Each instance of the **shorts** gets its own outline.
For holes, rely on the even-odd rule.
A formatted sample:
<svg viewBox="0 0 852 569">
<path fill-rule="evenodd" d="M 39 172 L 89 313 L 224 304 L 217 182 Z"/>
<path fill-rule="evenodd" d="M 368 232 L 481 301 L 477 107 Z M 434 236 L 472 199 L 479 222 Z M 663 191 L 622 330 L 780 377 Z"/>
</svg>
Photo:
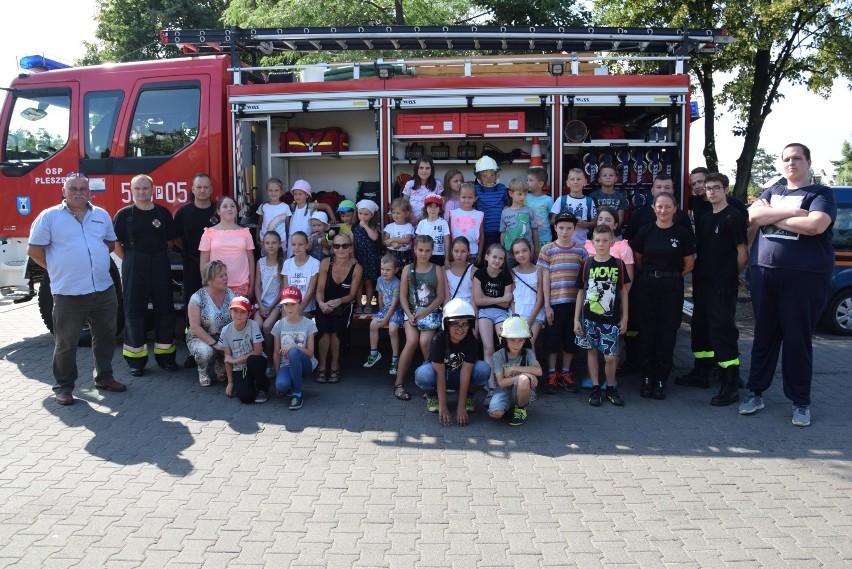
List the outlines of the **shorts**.
<svg viewBox="0 0 852 569">
<path fill-rule="evenodd" d="M 498 411 L 507 412 L 511 408 L 518 403 L 517 388 L 517 378 L 511 387 L 503 388 L 499 388 L 493 392 L 488 408 L 488 414 Z M 535 389 L 532 388 L 528 404 L 534 402 L 537 398 L 537 394 Z"/>
<path fill-rule="evenodd" d="M 243 296 L 247 297 L 250 289 L 249 282 L 244 283 L 239 285 L 230 285 L 228 286 L 233 292 L 239 296 Z"/>
<path fill-rule="evenodd" d="M 388 321 L 389 324 L 395 324 L 399 326 L 404 326 L 404 314 L 401 307 L 397 306 L 396 310 L 393 312 Z M 381 320 L 387 315 L 387 306 L 381 309 L 373 318 L 377 320 Z"/>
<path fill-rule="evenodd" d="M 416 327 L 421 331 L 428 331 L 437 330 L 441 328 L 442 313 L 441 309 L 435 309 L 430 313 L 416 323 Z M 409 319 L 405 315 L 404 320 L 406 321 Z"/>
<path fill-rule="evenodd" d="M 544 334 L 544 348 L 547 354 L 557 353 L 560 351 L 573 354 L 578 350 L 575 340 L 576 336 L 573 331 L 574 325 L 574 315 L 576 303 L 570 302 L 552 305 L 554 316 L 553 324 L 545 327 Z"/>
<path fill-rule="evenodd" d="M 344 314 L 339 316 L 324 313 L 318 309 L 315 313 L 315 320 L 318 332 L 317 337 L 321 336 L 326 333 L 335 334 L 342 339 L 348 332 L 352 313 L 352 305 L 350 304 Z"/>
<path fill-rule="evenodd" d="M 502 324 L 510 315 L 507 309 L 495 307 L 484 307 L 479 310 L 478 316 L 479 320 L 484 318 L 492 321 L 494 325 Z"/>
<path fill-rule="evenodd" d="M 613 356 L 617 354 L 618 350 L 618 340 L 620 330 L 618 324 L 610 324 L 600 323 L 583 317 L 582 324 L 585 335 L 575 337 L 577 345 L 586 349 L 596 350 L 602 353 L 606 356 Z"/>
</svg>

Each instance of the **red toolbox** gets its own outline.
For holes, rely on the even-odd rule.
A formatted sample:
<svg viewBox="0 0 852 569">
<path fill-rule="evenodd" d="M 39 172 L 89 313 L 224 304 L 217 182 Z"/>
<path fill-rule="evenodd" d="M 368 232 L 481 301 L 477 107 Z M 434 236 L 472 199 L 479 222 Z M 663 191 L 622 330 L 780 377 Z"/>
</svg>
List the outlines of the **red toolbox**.
<svg viewBox="0 0 852 569">
<path fill-rule="evenodd" d="M 423 114 L 399 114 L 396 118 L 396 134 L 399 135 L 461 134 L 459 113 L 425 113 Z"/>
<path fill-rule="evenodd" d="M 300 128 L 296 127 L 280 134 L 280 153 L 334 153 L 349 151 L 349 135 L 338 127 L 330 127 L 319 129 Z"/>
<path fill-rule="evenodd" d="M 521 112 L 470 112 L 461 114 L 461 133 L 466 134 L 478 134 L 519 133 L 525 132 L 525 114 L 522 110 Z"/>
</svg>

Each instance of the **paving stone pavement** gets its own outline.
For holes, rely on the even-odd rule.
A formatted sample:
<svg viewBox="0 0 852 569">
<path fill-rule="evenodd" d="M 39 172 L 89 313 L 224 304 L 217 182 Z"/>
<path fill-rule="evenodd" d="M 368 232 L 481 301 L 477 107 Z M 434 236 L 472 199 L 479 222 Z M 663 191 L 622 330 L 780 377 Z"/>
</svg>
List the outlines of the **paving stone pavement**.
<svg viewBox="0 0 852 569">
<path fill-rule="evenodd" d="M 40 321 L 35 302 L 17 306 L 4 299 L 0 303 L 0 375 L 5 385 L 0 401 L 0 567 L 78 568 L 419 567 L 696 567 L 852 567 L 852 471 L 850 467 L 850 339 L 819 335 L 815 342 L 814 423 L 806 430 L 790 425 L 791 405 L 782 395 L 779 378 L 765 397 L 767 408 L 752 417 L 738 417 L 735 407 L 710 408 L 711 391 L 673 387 L 666 402 L 639 399 L 636 377 L 621 379 L 627 407 L 590 408 L 583 393 L 545 396 L 530 407 L 530 419 L 521 429 L 488 419 L 480 403 L 469 427 L 442 427 L 417 398 L 405 403 L 393 399 L 387 358 L 370 371 L 360 368 L 362 354 L 353 354 L 340 385 L 306 384 L 304 409 L 292 413 L 276 398 L 263 405 L 245 405 L 225 397 L 222 384 L 200 389 L 193 371 L 152 371 L 143 378 L 131 378 L 116 349 L 117 378 L 130 386 L 126 394 L 100 393 L 92 388 L 90 351 L 79 349 L 78 403 L 66 408 L 54 403 L 50 387 L 52 339 Z M 677 366 L 681 372 L 690 364 L 687 326 L 678 340 Z M 749 339 L 741 344 L 747 369 Z"/>
</svg>

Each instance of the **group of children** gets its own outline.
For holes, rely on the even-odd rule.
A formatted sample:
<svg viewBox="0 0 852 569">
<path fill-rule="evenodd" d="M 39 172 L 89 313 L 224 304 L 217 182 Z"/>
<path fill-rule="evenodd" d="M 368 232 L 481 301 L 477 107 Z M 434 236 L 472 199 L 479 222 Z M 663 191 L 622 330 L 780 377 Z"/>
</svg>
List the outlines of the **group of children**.
<svg viewBox="0 0 852 569">
<path fill-rule="evenodd" d="M 329 234 L 329 219 L 336 212 L 341 221 L 339 232 L 351 234 L 356 259 L 364 270 L 364 303 L 355 310 L 374 315 L 370 324 L 370 352 L 363 367 L 373 367 L 382 357 L 378 347 L 380 329 L 388 328 L 392 352 L 389 373 L 395 377 L 394 395 L 401 400 L 411 399 L 404 383 L 418 349 L 427 364 L 438 365 L 430 356 L 441 353 L 441 364 L 446 372 L 446 350 L 435 350 L 435 342 L 444 344 L 460 337 L 446 329 L 448 305 L 461 302 L 470 307 L 469 325 L 462 337 L 480 341 L 489 371 L 482 386 L 489 391 L 489 414 L 500 417 L 508 410 L 505 393 L 494 403 L 493 395 L 513 384 L 508 399 L 516 405 L 510 416 L 514 425 L 526 418 L 525 402 L 534 398 L 537 378 L 518 389 L 517 378 L 545 374 L 531 350 L 544 329 L 543 346 L 548 355 L 545 392 L 554 393 L 557 387 L 579 390 L 570 372 L 571 358 L 580 346 L 589 350 L 589 370 L 593 386 L 590 404 L 599 406 L 603 396 L 616 405 L 624 404 L 614 386 L 619 335 L 626 331 L 627 297 L 624 286 L 630 281 L 623 263 L 609 254 L 617 238 L 610 227 L 597 225 L 597 209 L 605 208 L 621 218 L 627 202 L 614 188 L 615 171 L 605 166 L 601 168 L 602 194 L 600 201 L 582 195 L 586 179 L 581 170 L 571 170 L 566 180 L 570 193 L 556 202 L 544 192 L 546 175 L 542 169 L 530 169 L 526 181 L 515 177 L 507 187 L 497 181 L 497 163 L 487 155 L 475 163 L 476 181 L 465 183 L 462 172 L 453 169 L 437 181 L 432 159 L 423 155 L 415 165 L 414 174 L 390 206 L 390 223 L 380 228 L 377 204 L 369 200 L 344 201 L 334 213 L 327 205 L 309 203 L 310 185 L 301 179 L 294 184 L 290 217 L 279 205 L 284 190 L 279 180 L 270 180 L 266 190 L 270 201 L 262 207 L 259 237 L 264 256 L 259 260 L 255 296 L 259 300 L 251 320 L 259 331 L 270 365 L 265 375 L 277 374 L 276 387 L 291 394 L 291 408 L 301 407 L 301 375 L 291 373 L 283 380 L 281 360 L 298 361 L 296 367 L 310 365 L 316 328 L 305 327 L 298 343 L 281 339 L 281 322 L 309 316 L 315 307 L 316 278 Z M 427 407 L 447 422 L 445 391 L 427 397 Z M 598 376 L 598 351 L 605 357 L 606 389 L 602 391 Z M 282 235 L 289 235 L 287 255 L 283 251 Z M 509 382 L 504 367 L 514 368 Z M 589 244 L 585 243 L 589 228 L 594 228 Z M 523 354 L 524 364 L 511 363 Z M 496 344 L 497 337 L 504 339 L 504 348 Z M 559 351 L 562 355 L 561 369 L 557 367 Z"/>
</svg>

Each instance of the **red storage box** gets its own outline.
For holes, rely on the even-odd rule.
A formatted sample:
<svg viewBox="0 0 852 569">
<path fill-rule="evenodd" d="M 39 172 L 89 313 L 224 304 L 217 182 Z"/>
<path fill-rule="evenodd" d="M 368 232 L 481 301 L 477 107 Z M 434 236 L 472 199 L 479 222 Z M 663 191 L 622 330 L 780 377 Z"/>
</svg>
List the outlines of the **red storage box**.
<svg viewBox="0 0 852 569">
<path fill-rule="evenodd" d="M 431 113 L 429 114 L 399 114 L 396 119 L 396 134 L 399 135 L 461 134 L 459 113 Z"/>
<path fill-rule="evenodd" d="M 285 153 L 333 153 L 349 151 L 349 135 L 337 126 L 319 129 L 297 128 L 291 128 L 286 132 L 280 134 L 280 152 Z"/>
<path fill-rule="evenodd" d="M 469 134 L 524 133 L 526 128 L 524 112 L 470 112 L 461 114 L 461 133 Z"/>
</svg>

